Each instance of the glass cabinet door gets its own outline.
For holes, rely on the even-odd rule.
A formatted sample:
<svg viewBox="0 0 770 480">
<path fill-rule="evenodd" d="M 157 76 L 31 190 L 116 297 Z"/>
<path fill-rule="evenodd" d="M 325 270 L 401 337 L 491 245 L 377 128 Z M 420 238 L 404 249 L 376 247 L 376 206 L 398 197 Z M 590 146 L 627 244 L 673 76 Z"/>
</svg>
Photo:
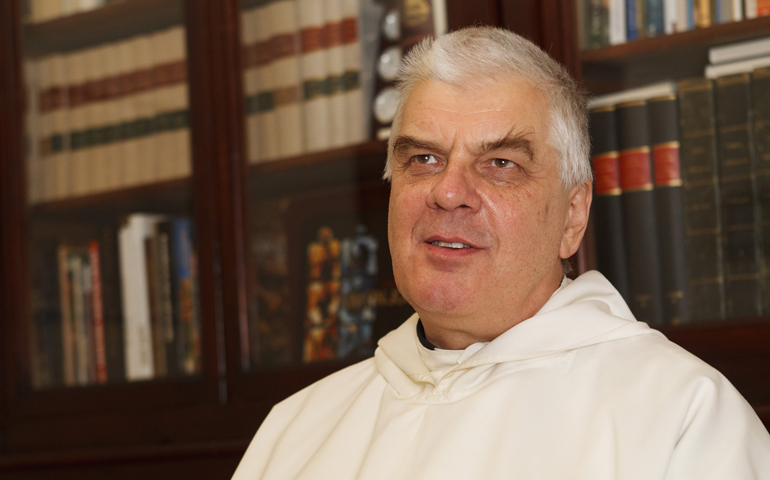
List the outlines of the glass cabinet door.
<svg viewBox="0 0 770 480">
<path fill-rule="evenodd" d="M 201 373 L 201 318 L 199 306 L 195 221 L 192 214 L 191 161 L 186 36 L 180 0 L 126 1 L 85 1 L 27 0 L 24 11 L 23 72 L 25 87 L 26 169 L 27 175 L 30 300 L 29 337 L 30 378 L 33 389 L 53 389 L 196 376 Z"/>
</svg>

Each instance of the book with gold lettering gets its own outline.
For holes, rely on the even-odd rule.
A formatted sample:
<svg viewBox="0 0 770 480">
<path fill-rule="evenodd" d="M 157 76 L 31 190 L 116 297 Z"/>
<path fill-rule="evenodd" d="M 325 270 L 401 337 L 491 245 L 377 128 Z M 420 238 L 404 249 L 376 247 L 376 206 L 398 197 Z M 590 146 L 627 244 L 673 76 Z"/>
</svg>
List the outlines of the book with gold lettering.
<svg viewBox="0 0 770 480">
<path fill-rule="evenodd" d="M 760 248 L 761 236 L 759 207 L 757 197 L 753 136 L 751 128 L 751 93 L 749 72 L 717 78 L 715 85 L 715 102 L 722 211 L 726 301 L 727 317 L 755 317 L 762 314 L 762 269 Z"/>
<path fill-rule="evenodd" d="M 305 149 L 309 152 L 329 149 L 331 145 L 330 104 L 328 82 L 328 70 L 324 4 L 323 0 L 297 0 L 297 6 L 301 38 L 300 67 L 303 97 L 302 107 L 305 136 Z"/>
<path fill-rule="evenodd" d="M 299 50 L 299 28 L 297 20 L 297 0 L 278 0 L 268 5 L 270 22 L 272 26 L 270 40 L 272 55 L 271 67 L 274 84 L 274 96 L 276 116 L 276 128 L 278 140 L 278 157 L 286 157 L 303 153 L 305 142 L 304 125 L 301 106 L 302 89 L 298 56 Z"/>
<path fill-rule="evenodd" d="M 348 139 L 347 116 L 345 97 L 344 73 L 345 69 L 342 24 L 343 17 L 342 8 L 342 0 L 325 0 L 324 4 L 326 40 L 327 44 L 326 54 L 327 66 L 327 87 L 329 102 L 329 143 L 331 148 L 339 147 L 351 143 Z"/>
</svg>

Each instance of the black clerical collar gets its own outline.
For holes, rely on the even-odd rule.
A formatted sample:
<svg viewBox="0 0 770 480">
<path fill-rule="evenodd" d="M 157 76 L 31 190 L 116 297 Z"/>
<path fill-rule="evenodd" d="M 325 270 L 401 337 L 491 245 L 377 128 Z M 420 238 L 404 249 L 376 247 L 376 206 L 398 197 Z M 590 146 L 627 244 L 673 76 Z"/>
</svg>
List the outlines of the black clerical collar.
<svg viewBox="0 0 770 480">
<path fill-rule="evenodd" d="M 436 347 L 429 341 L 427 340 L 422 322 L 418 318 L 417 328 L 416 326 L 417 336 L 420 342 L 424 347 L 430 350 L 435 350 Z"/>
</svg>

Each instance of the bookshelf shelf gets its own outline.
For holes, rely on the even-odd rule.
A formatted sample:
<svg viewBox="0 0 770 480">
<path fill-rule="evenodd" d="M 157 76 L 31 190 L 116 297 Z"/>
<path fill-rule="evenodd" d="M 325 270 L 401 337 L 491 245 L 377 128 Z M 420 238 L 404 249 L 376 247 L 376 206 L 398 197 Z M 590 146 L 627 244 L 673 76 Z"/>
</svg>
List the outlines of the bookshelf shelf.
<svg viewBox="0 0 770 480">
<path fill-rule="evenodd" d="M 23 27 L 24 48 L 29 55 L 38 56 L 54 52 L 80 49 L 91 45 L 163 29 L 183 22 L 183 0 L 121 0 L 96 9 L 35 24 L 28 24 Z"/>
<path fill-rule="evenodd" d="M 253 198 L 263 198 L 278 195 L 288 195 L 316 188 L 330 187 L 380 179 L 385 165 L 387 141 L 373 141 L 364 143 L 326 151 L 303 155 L 270 162 L 256 164 L 249 166 L 250 188 Z"/>
<path fill-rule="evenodd" d="M 708 64 L 708 50 L 713 46 L 752 39 L 770 35 L 770 16 L 735 22 L 629 42 L 623 44 L 584 51 L 579 54 L 582 67 L 582 75 L 586 86 L 591 93 L 600 94 L 641 85 L 668 78 L 677 79 L 703 75 L 704 65 Z"/>
<path fill-rule="evenodd" d="M 113 217 L 138 212 L 178 213 L 183 214 L 189 212 L 192 204 L 192 193 L 190 189 L 191 182 L 189 178 L 181 178 L 172 180 L 80 196 L 35 204 L 31 208 L 31 216 L 38 218 L 62 218 L 87 216 L 92 217 Z"/>
</svg>

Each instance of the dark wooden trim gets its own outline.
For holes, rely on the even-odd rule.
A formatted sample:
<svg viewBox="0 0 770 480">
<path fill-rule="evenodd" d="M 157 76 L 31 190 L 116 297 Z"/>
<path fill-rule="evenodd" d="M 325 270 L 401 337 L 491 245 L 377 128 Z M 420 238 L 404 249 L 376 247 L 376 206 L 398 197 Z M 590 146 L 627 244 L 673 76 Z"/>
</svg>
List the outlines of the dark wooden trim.
<svg viewBox="0 0 770 480">
<path fill-rule="evenodd" d="M 210 442 L 162 446 L 148 446 L 126 447 L 107 449 L 83 449 L 67 452 L 48 452 L 9 456 L 0 455 L 0 472 L 81 466 L 120 464 L 148 461 L 164 461 L 180 459 L 192 459 L 242 456 L 248 445 L 248 440 L 235 440 L 227 441 L 219 440 Z"/>
<path fill-rule="evenodd" d="M 3 263 L 0 275 L 0 343 L 2 347 L 0 377 L 3 393 L 0 397 L 0 427 L 4 432 L 11 412 L 18 403 L 21 385 L 27 385 L 28 352 L 25 331 L 29 316 L 26 236 L 27 228 L 26 178 L 24 159 L 23 101 L 24 93 L 20 56 L 20 0 L 0 1 L 0 257 Z M 3 434 L 0 438 L 0 451 L 7 449 L 6 441 Z"/>
<path fill-rule="evenodd" d="M 206 288 L 211 302 L 208 313 L 210 319 L 203 332 L 207 357 L 206 371 L 208 376 L 217 379 L 219 403 L 227 403 L 227 371 L 229 366 L 238 363 L 230 360 L 238 351 L 237 326 L 244 320 L 246 313 L 244 302 L 246 287 L 242 267 L 244 260 L 243 204 L 245 175 L 238 170 L 244 169 L 244 102 L 240 57 L 239 2 L 235 0 L 190 0 L 185 3 L 190 50 L 200 54 L 190 60 L 191 122 L 195 171 L 196 217 L 205 220 L 205 224 L 198 225 L 199 245 L 205 245 L 208 264 L 204 266 L 201 255 L 201 271 L 205 267 L 209 271 L 207 285 L 201 284 L 201 291 Z M 226 338 L 232 339 L 232 343 L 226 342 Z"/>
</svg>

